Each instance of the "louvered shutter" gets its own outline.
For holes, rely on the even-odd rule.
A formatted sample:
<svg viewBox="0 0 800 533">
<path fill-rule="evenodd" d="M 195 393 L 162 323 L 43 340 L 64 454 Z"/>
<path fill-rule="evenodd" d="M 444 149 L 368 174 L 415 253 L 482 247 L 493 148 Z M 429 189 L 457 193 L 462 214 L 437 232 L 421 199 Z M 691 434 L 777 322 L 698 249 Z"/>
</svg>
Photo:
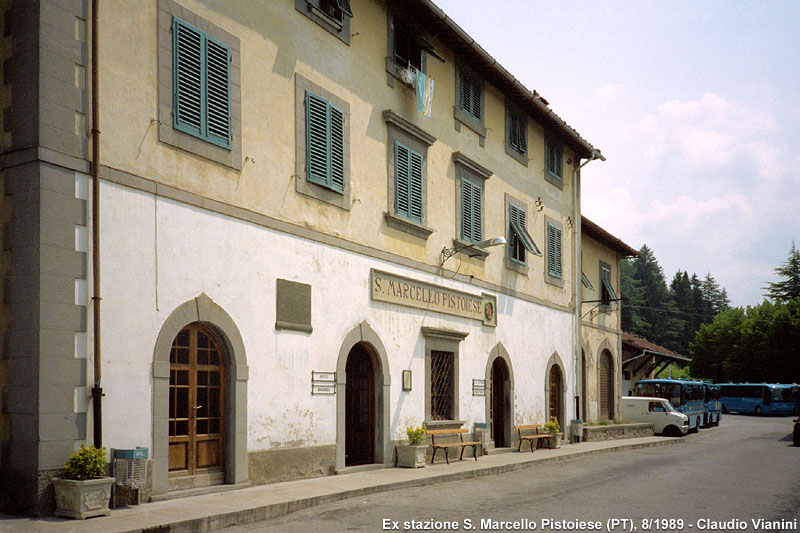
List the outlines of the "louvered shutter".
<svg viewBox="0 0 800 533">
<path fill-rule="evenodd" d="M 175 128 L 227 148 L 231 147 L 230 62 L 230 52 L 229 47 L 177 18 L 173 18 L 173 76 L 174 103 L 173 122 Z"/>
<path fill-rule="evenodd" d="M 422 222 L 423 200 L 422 196 L 423 180 L 422 171 L 423 173 L 423 158 L 421 154 L 411 150 L 409 160 L 409 195 L 410 199 L 409 212 L 409 218 L 418 222 Z"/>
<path fill-rule="evenodd" d="M 553 225 L 551 224 L 547 224 L 548 258 L 548 274 L 555 277 L 561 278 L 562 274 L 561 237 L 561 230 Z"/>
<path fill-rule="evenodd" d="M 350 0 L 337 0 L 337 4 L 338 8 L 348 16 L 353 18 L 353 14 L 350 5 Z"/>
<path fill-rule="evenodd" d="M 328 123 L 328 108 L 327 101 L 309 92 L 306 92 L 306 126 L 307 148 L 306 158 L 307 170 L 307 179 L 311 182 L 324 186 L 328 186 L 328 160 L 329 146 Z"/>
<path fill-rule="evenodd" d="M 461 182 L 462 186 L 462 239 L 466 242 L 477 242 L 482 240 L 482 188 L 467 180 L 462 178 Z"/>
<path fill-rule="evenodd" d="M 395 148 L 395 209 L 397 214 L 405 217 L 409 217 L 409 206 L 410 202 L 408 190 L 409 190 L 409 149 L 400 143 L 396 143 Z"/>
<path fill-rule="evenodd" d="M 330 165 L 330 175 L 329 187 L 338 192 L 343 193 L 345 180 L 344 169 L 344 113 L 333 105 L 329 105 L 329 113 Z"/>
<path fill-rule="evenodd" d="M 610 420 L 613 416 L 613 397 L 614 391 L 613 372 L 610 357 L 606 351 L 601 355 L 600 362 L 599 376 L 600 394 L 600 420 Z"/>
<path fill-rule="evenodd" d="M 472 116 L 478 120 L 481 120 L 482 114 L 481 110 L 482 90 L 482 86 L 478 83 L 473 80 L 471 85 L 472 93 L 472 110 L 471 112 Z"/>
<path fill-rule="evenodd" d="M 206 73 L 207 134 L 210 140 L 215 140 L 226 145 L 230 144 L 230 82 L 229 69 L 230 61 L 228 47 L 217 41 L 206 37 Z"/>
<path fill-rule="evenodd" d="M 472 97 L 473 93 L 472 86 L 472 79 L 462 74 L 461 79 L 461 92 L 460 103 L 461 109 L 471 115 L 473 106 L 472 103 Z"/>
<path fill-rule="evenodd" d="M 178 129 L 198 136 L 202 135 L 204 100 L 203 95 L 203 38 L 201 33 L 190 26 L 177 19 L 173 19 L 174 80 L 173 84 L 174 96 L 174 126 Z"/>
<path fill-rule="evenodd" d="M 509 111 L 508 115 L 509 129 L 509 145 L 518 151 L 523 154 L 527 152 L 527 127 L 524 118 L 519 114 L 513 111 Z"/>
</svg>

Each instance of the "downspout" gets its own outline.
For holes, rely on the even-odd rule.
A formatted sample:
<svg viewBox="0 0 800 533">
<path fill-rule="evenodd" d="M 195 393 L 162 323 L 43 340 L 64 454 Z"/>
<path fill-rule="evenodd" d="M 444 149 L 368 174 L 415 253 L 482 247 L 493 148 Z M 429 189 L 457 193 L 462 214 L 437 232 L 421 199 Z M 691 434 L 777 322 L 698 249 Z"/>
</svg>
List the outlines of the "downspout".
<svg viewBox="0 0 800 533">
<path fill-rule="evenodd" d="M 100 243 L 99 220 L 99 140 L 98 77 L 98 0 L 91 0 L 91 98 L 92 113 L 91 117 L 92 157 L 91 166 L 92 188 L 92 260 L 93 294 L 92 298 L 93 310 L 93 330 L 94 384 L 91 392 L 93 408 L 93 443 L 95 447 L 102 448 L 102 408 L 101 401 L 103 394 L 101 383 L 102 370 L 101 363 L 100 310 Z"/>
<path fill-rule="evenodd" d="M 581 278 L 580 273 L 581 267 L 581 212 L 579 203 L 580 199 L 580 172 L 588 163 L 597 159 L 605 161 L 605 157 L 597 150 L 593 149 L 590 157 L 582 165 L 573 167 L 573 219 L 575 227 L 573 234 L 574 243 L 573 274 L 573 297 L 574 305 L 573 330 L 575 341 L 573 353 L 573 369 L 575 397 L 576 401 L 575 418 L 582 419 L 579 407 L 582 407 L 588 418 L 588 405 L 579 406 L 580 401 L 585 395 L 582 389 L 583 368 L 580 362 L 580 353 L 582 345 L 581 338 Z"/>
</svg>

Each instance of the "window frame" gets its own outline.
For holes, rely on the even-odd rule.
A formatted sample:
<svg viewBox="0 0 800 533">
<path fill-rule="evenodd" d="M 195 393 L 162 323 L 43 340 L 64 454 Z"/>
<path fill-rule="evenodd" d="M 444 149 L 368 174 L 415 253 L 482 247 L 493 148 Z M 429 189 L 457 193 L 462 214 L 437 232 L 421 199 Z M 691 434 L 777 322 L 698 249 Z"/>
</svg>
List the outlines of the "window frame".
<svg viewBox="0 0 800 533">
<path fill-rule="evenodd" d="M 544 172 L 545 180 L 563 190 L 564 178 L 563 180 L 564 168 L 564 152 L 563 145 L 548 136 L 545 141 Z M 555 150 L 554 163 L 556 169 L 551 169 L 552 165 L 550 164 L 551 154 Z M 557 173 L 560 169 L 561 173 Z"/>
<path fill-rule="evenodd" d="M 455 215 L 456 237 L 453 241 L 454 247 L 462 247 L 480 241 L 486 233 L 485 229 L 486 223 L 486 182 L 493 173 L 459 152 L 455 152 L 453 156 L 456 177 L 455 184 L 456 211 Z M 480 219 L 480 238 L 474 241 L 474 236 L 468 240 L 464 238 L 464 230 L 463 226 L 464 216 L 464 208 L 462 195 L 465 179 L 471 186 L 479 188 L 481 192 Z M 469 252 L 469 256 L 484 259 L 488 256 L 488 251 L 471 248 Z"/>
<path fill-rule="evenodd" d="M 436 140 L 433 136 L 390 110 L 384 110 L 383 116 L 387 129 L 387 210 L 384 214 L 387 225 L 395 229 L 405 232 L 426 240 L 433 231 L 428 225 L 427 179 L 428 149 Z M 417 222 L 396 213 L 396 190 L 395 145 L 399 142 L 422 155 L 422 216 L 421 221 Z"/>
<path fill-rule="evenodd" d="M 486 87 L 484 81 L 473 69 L 462 63 L 457 66 L 456 72 L 454 116 L 455 120 L 455 129 L 459 131 L 462 124 L 477 133 L 479 137 L 479 144 L 483 147 L 485 143 L 486 132 L 485 121 L 485 91 Z M 474 88 L 478 88 L 480 100 L 479 110 L 480 117 L 476 117 L 472 111 L 468 112 L 462 108 L 462 100 L 464 77 L 471 79 Z M 470 92 L 474 95 L 474 90 Z"/>
<path fill-rule="evenodd" d="M 425 422 L 429 430 L 449 426 L 458 427 L 464 422 L 459 420 L 459 393 L 460 387 L 459 378 L 460 344 L 467 337 L 468 333 L 445 329 L 422 327 L 421 331 L 425 341 Z M 452 377 L 453 393 L 451 420 L 432 420 L 432 360 L 434 351 L 441 352 L 449 352 L 453 354 Z"/>
<path fill-rule="evenodd" d="M 296 72 L 295 77 L 295 145 L 296 154 L 295 163 L 295 189 L 297 193 L 310 197 L 345 210 L 350 210 L 350 107 L 348 102 L 309 80 Z M 308 179 L 307 163 L 308 149 L 306 98 L 308 92 L 324 100 L 343 113 L 342 145 L 343 190 L 339 191 L 334 188 Z"/>
<path fill-rule="evenodd" d="M 296 10 L 336 37 L 341 41 L 349 46 L 350 44 L 351 33 L 350 29 L 352 13 L 348 14 L 344 9 L 339 8 L 342 14 L 342 19 L 338 20 L 325 12 L 322 2 L 327 0 L 295 0 L 295 6 Z M 335 0 L 328 0 L 338 4 L 342 3 Z"/>
<path fill-rule="evenodd" d="M 545 245 L 546 249 L 544 269 L 543 270 L 546 282 L 563 288 L 564 280 L 563 270 L 564 270 L 563 252 L 564 244 L 563 225 L 550 217 L 545 217 L 544 231 Z M 558 249 L 554 251 L 550 236 L 551 229 L 556 231 L 559 238 Z M 557 266 L 556 270 L 551 269 L 551 255 L 554 256 Z"/>
<path fill-rule="evenodd" d="M 522 249 L 524 254 L 524 260 L 520 260 L 514 256 L 515 231 L 512 226 L 512 209 L 516 209 L 522 212 L 525 223 L 525 230 L 530 238 L 535 248 L 538 252 L 538 247 L 533 240 L 528 229 L 529 220 L 528 217 L 529 210 L 527 205 L 507 193 L 505 195 L 505 219 L 506 237 L 507 241 L 505 259 L 504 261 L 506 268 L 527 276 L 530 263 L 529 255 L 542 256 L 541 252 L 537 253 L 528 251 L 524 244 L 520 241 L 519 245 Z"/>
<path fill-rule="evenodd" d="M 528 122 L 526 114 L 521 112 L 516 106 L 507 101 L 505 117 L 506 121 L 505 132 L 505 151 L 510 156 L 526 167 L 528 166 Z M 521 129 L 518 133 L 524 137 L 523 141 L 524 149 L 520 149 L 512 144 L 513 116 L 516 116 Z"/>
<path fill-rule="evenodd" d="M 202 18 L 171 0 L 158 0 L 158 28 L 157 32 L 158 52 L 158 141 L 237 170 L 242 169 L 241 124 L 241 46 L 239 38 Z M 182 128 L 176 128 L 175 111 L 175 62 L 174 18 L 227 48 L 229 56 L 228 63 L 228 80 L 229 126 L 230 140 L 229 145 L 223 146 Z"/>
<path fill-rule="evenodd" d="M 601 311 L 606 311 L 610 310 L 610 305 L 611 301 L 615 301 L 617 297 L 616 291 L 613 289 L 613 285 L 611 279 L 611 265 L 601 260 L 599 262 L 600 288 L 600 298 L 602 301 L 600 307 Z M 604 273 L 607 274 L 604 278 Z"/>
<path fill-rule="evenodd" d="M 414 23 L 407 19 L 394 13 L 390 8 L 387 12 L 387 50 L 386 61 L 387 85 L 394 87 L 396 79 L 402 84 L 407 85 L 402 76 L 402 72 L 406 70 L 407 66 L 401 64 L 396 61 L 396 39 L 400 28 L 412 34 L 414 33 L 413 29 Z M 417 43 L 420 49 L 420 63 L 419 70 L 427 74 L 427 67 L 428 53 L 418 41 Z"/>
</svg>

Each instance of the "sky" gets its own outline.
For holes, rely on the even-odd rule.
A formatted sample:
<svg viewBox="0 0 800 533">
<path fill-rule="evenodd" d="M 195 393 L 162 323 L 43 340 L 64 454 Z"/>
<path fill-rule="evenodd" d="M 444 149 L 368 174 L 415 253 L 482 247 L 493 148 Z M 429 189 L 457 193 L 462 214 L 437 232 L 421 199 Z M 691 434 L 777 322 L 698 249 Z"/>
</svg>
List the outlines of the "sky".
<svg viewBox="0 0 800 533">
<path fill-rule="evenodd" d="M 547 99 L 552 109 L 606 156 L 607 162 L 593 161 L 582 170 L 582 210 L 584 215 L 637 250 L 645 243 L 655 254 L 669 282 L 678 270 L 705 276 L 709 272 L 727 292 L 733 306 L 758 305 L 763 299 L 767 282 L 780 280 L 773 270 L 787 259 L 793 241 L 800 245 L 800 1 L 654 1 L 434 0 L 448 15 L 521 82 Z"/>
</svg>

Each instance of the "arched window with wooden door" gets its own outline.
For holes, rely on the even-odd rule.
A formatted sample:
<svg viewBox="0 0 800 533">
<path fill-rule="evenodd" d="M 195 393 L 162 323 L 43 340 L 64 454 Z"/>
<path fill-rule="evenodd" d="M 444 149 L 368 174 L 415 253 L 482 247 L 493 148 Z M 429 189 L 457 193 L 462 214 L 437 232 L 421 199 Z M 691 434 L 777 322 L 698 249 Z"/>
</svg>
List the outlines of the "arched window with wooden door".
<svg viewBox="0 0 800 533">
<path fill-rule="evenodd" d="M 169 405 L 169 469 L 171 478 L 175 476 L 220 473 L 224 472 L 225 412 L 225 354 L 220 341 L 212 331 L 199 323 L 192 323 L 182 329 L 174 339 L 170 355 Z"/>
<path fill-rule="evenodd" d="M 615 404 L 614 400 L 615 392 L 615 383 L 613 359 L 610 350 L 603 350 L 600 356 L 599 365 L 599 403 L 600 411 L 599 415 L 601 420 L 610 420 L 614 418 Z"/>
</svg>

